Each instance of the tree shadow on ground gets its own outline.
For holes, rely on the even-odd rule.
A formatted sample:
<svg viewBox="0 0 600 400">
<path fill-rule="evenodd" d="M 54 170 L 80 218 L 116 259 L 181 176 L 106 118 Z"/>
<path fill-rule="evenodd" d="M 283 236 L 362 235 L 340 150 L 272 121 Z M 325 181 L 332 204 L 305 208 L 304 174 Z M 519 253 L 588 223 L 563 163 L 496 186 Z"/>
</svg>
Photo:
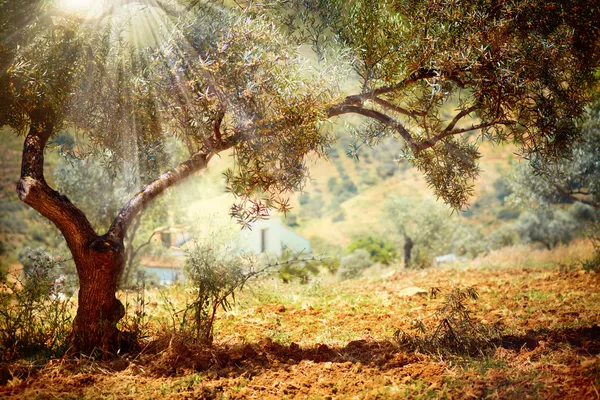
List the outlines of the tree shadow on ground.
<svg viewBox="0 0 600 400">
<path fill-rule="evenodd" d="M 307 347 L 301 347 L 295 343 L 283 345 L 273 341 L 269 338 L 265 338 L 255 343 L 224 346 L 217 345 L 210 347 L 194 346 L 187 343 L 175 343 L 171 341 L 169 348 L 157 353 L 152 363 L 151 373 L 158 375 L 176 375 L 180 371 L 192 369 L 200 372 L 212 369 L 232 368 L 247 371 L 253 369 L 258 370 L 284 368 L 302 361 L 311 361 L 317 363 L 358 363 L 380 369 L 382 372 L 416 362 L 422 361 L 422 357 L 391 340 L 354 340 L 344 346 L 334 347 L 323 344 Z M 592 355 L 600 354 L 600 326 L 594 325 L 589 327 L 554 329 L 545 329 L 530 331 L 523 335 L 504 335 L 495 342 L 495 346 L 513 350 L 532 350 L 540 346 L 542 341 L 551 348 L 566 344 L 574 348 L 578 353 Z"/>
<path fill-rule="evenodd" d="M 504 335 L 497 344 L 498 347 L 503 347 L 509 349 L 519 350 L 525 348 L 532 350 L 539 346 L 541 341 L 543 341 L 550 345 L 568 344 L 577 350 L 577 352 L 590 355 L 595 355 L 600 354 L 600 326 L 596 324 L 590 327 L 565 328 L 553 330 L 549 329 L 530 330 L 526 334 L 517 336 L 513 335 Z"/>
<path fill-rule="evenodd" d="M 66 371 L 104 372 L 109 371 L 118 372 L 128 368 L 139 369 L 140 373 L 158 377 L 185 375 L 191 371 L 202 372 L 212 372 L 216 377 L 238 375 L 252 376 L 267 370 L 275 371 L 288 368 L 303 361 L 309 361 L 320 364 L 331 363 L 349 363 L 377 369 L 383 372 L 422 362 L 423 356 L 411 351 L 391 340 L 354 340 L 343 346 L 330 346 L 323 344 L 302 347 L 294 343 L 283 345 L 267 338 L 253 343 L 209 346 L 196 344 L 179 337 L 169 337 L 149 343 L 139 354 L 128 354 L 110 361 L 98 361 L 79 359 L 61 359 L 61 368 Z M 522 335 L 504 335 L 496 341 L 495 346 L 518 351 L 531 351 L 543 343 L 550 349 L 565 345 L 571 346 L 577 353 L 588 355 L 600 355 L 600 327 L 596 324 L 588 327 L 531 330 Z M 35 376 L 44 366 L 39 365 L 34 368 L 13 363 L 9 365 L 0 365 L 0 386 L 15 377 L 24 378 Z"/>
</svg>

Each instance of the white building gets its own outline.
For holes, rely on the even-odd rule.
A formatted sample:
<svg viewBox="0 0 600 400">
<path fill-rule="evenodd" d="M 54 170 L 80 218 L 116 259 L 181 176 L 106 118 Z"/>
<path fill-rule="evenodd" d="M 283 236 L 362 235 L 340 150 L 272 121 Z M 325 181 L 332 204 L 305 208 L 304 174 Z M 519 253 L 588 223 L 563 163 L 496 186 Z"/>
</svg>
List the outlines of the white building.
<svg viewBox="0 0 600 400">
<path fill-rule="evenodd" d="M 276 217 L 266 220 L 260 220 L 252 224 L 252 230 L 244 229 L 240 234 L 241 238 L 240 245 L 241 249 L 246 252 L 255 254 L 268 253 L 280 256 L 283 254 L 284 250 L 288 249 L 295 253 L 310 253 L 310 241 L 302 236 L 298 234 L 288 227 L 282 224 L 280 218 Z"/>
<path fill-rule="evenodd" d="M 287 248 L 295 254 L 307 254 L 311 252 L 310 241 L 283 224 L 278 216 L 265 220 L 260 220 L 252 224 L 252 229 L 241 230 L 239 234 L 239 241 L 235 239 L 239 251 L 257 255 L 264 253 L 280 257 Z M 185 279 L 183 268 L 185 253 L 184 249 L 189 241 L 193 239 L 192 235 L 182 229 L 171 228 L 162 230 L 156 239 L 171 249 L 167 256 L 159 260 L 147 258 L 141 260 L 148 274 L 153 276 L 157 283 L 164 284 L 170 284 L 176 281 Z"/>
</svg>

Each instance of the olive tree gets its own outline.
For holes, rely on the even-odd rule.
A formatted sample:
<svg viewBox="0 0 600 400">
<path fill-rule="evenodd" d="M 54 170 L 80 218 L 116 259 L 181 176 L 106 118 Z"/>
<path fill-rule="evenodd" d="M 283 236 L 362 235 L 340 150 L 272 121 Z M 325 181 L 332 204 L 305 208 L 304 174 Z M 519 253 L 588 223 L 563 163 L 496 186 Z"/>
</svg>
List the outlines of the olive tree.
<svg viewBox="0 0 600 400">
<path fill-rule="evenodd" d="M 574 145 L 569 156 L 555 162 L 545 163 L 534 155 L 528 163 L 521 163 L 513 169 L 509 182 L 514 193 L 509 197 L 513 203 L 536 207 L 545 207 L 559 202 L 564 199 L 600 210 L 600 99 L 596 99 L 590 108 L 588 116 L 581 126 L 581 138 Z"/>
<path fill-rule="evenodd" d="M 273 24 L 258 16 L 226 8 L 217 3 L 201 2 L 192 7 L 172 3 L 166 8 L 160 1 L 155 5 L 165 27 L 154 46 L 142 48 L 129 42 L 125 34 L 131 7 L 113 7 L 94 22 L 57 10 L 51 2 L 21 1 L 0 1 L 2 70 L 0 77 L 0 125 L 8 125 L 25 136 L 21 175 L 17 188 L 19 198 L 52 222 L 60 229 L 73 256 L 80 283 L 77 314 L 74 321 L 73 344 L 75 349 L 87 352 L 100 348 L 108 352 L 116 351 L 122 338 L 115 325 L 124 314 L 124 307 L 115 297 L 117 282 L 125 261 L 124 239 L 136 218 L 158 195 L 208 165 L 212 157 L 227 150 L 232 151 L 236 166 L 226 176 L 230 190 L 241 199 L 233 212 L 243 224 L 265 215 L 269 207 L 287 211 L 287 201 L 279 194 L 299 189 L 306 171 L 303 156 L 309 152 L 322 153 L 330 138 L 319 131 L 319 123 L 325 119 L 332 92 L 331 85 L 322 85 L 317 74 L 310 74 L 310 86 L 306 85 L 297 56 Z M 121 207 L 106 230 L 96 232 L 83 210 L 75 203 L 49 186 L 44 175 L 44 152 L 50 140 L 64 129 L 73 129 L 84 139 L 73 152 L 81 157 L 98 156 L 108 171 L 122 171 L 138 177 L 138 188 Z M 187 149 L 182 160 L 170 160 L 165 151 L 167 137 L 179 141 Z M 133 10 L 139 13 L 148 8 L 138 7 Z"/>
</svg>

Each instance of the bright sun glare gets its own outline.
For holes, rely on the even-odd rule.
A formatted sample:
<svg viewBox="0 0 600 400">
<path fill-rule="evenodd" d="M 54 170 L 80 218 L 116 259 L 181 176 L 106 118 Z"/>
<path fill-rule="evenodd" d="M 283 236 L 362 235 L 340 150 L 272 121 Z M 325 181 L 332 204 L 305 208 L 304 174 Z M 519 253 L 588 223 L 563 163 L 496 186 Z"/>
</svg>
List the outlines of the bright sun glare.
<svg viewBox="0 0 600 400">
<path fill-rule="evenodd" d="M 93 0 L 59 0 L 58 4 L 60 8 L 66 11 L 80 14 L 84 14 L 88 15 L 93 13 L 98 10 L 99 5 L 103 1 Z"/>
</svg>

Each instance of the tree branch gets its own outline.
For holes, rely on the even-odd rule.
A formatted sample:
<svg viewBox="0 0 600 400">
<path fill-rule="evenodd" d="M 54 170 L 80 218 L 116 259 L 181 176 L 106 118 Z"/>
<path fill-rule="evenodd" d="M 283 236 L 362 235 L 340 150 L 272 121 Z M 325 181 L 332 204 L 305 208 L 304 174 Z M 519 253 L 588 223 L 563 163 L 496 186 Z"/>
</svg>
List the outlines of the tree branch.
<svg viewBox="0 0 600 400">
<path fill-rule="evenodd" d="M 409 110 L 399 106 L 393 104 L 385 100 L 378 97 L 373 97 L 368 99 L 379 105 L 383 107 L 404 115 L 411 117 L 416 119 L 419 116 L 424 116 L 427 112 L 421 111 Z"/>
<path fill-rule="evenodd" d="M 472 127 L 451 130 L 447 130 L 447 128 L 439 134 L 425 141 L 421 142 L 416 145 L 416 151 L 418 152 L 432 147 L 440 141 L 446 137 L 463 133 L 488 127 L 496 125 L 511 125 L 516 123 L 516 121 L 508 120 L 501 120 L 499 121 L 494 121 L 470 126 Z"/>
<path fill-rule="evenodd" d="M 36 109 L 30 113 L 31 120 L 29 132 L 25 138 L 22 156 L 21 175 L 17 187 L 18 198 L 52 222 L 61 232 L 65 238 L 70 249 L 75 250 L 80 250 L 89 245 L 91 240 L 95 239 L 97 235 L 84 213 L 67 198 L 51 188 L 46 182 L 44 176 L 44 153 L 45 147 L 54 130 L 54 115 L 52 111 Z"/>
<path fill-rule="evenodd" d="M 346 104 L 339 104 L 331 107 L 328 111 L 328 116 L 331 117 L 351 113 L 355 113 L 377 120 L 385 125 L 393 128 L 398 132 L 411 148 L 413 151 L 417 151 L 417 144 L 411 135 L 402 124 L 390 117 L 378 111 L 364 108 L 360 105 Z"/>
<path fill-rule="evenodd" d="M 457 123 L 464 117 L 478 109 L 479 107 L 475 105 L 472 106 L 460 112 L 459 112 L 447 126 L 444 130 L 444 132 L 451 131 L 452 131 Z"/>
<path fill-rule="evenodd" d="M 600 208 L 600 202 L 592 200 L 588 200 L 584 198 L 577 197 L 576 194 L 584 194 L 576 191 L 569 190 L 560 185 L 553 180 L 548 177 L 547 181 L 553 186 L 554 186 L 559 193 L 564 196 L 572 200 L 573 201 L 588 205 L 596 209 Z"/>
<path fill-rule="evenodd" d="M 440 76 L 440 72 L 436 70 L 420 69 L 419 71 L 415 72 L 405 79 L 397 84 L 385 86 L 374 90 L 355 95 L 347 96 L 344 103 L 347 104 L 360 104 L 362 101 L 367 100 L 380 95 L 402 90 L 411 85 L 421 80 Z"/>
<path fill-rule="evenodd" d="M 149 205 L 152 200 L 167 189 L 180 182 L 195 172 L 206 168 L 211 157 L 215 154 L 233 147 L 241 140 L 242 134 L 235 134 L 222 140 L 213 147 L 212 151 L 195 153 L 187 160 L 181 163 L 171 170 L 164 173 L 147 185 L 139 192 L 129 200 L 116 217 L 108 231 L 108 236 L 117 241 L 122 242 L 126 232 L 136 215 Z"/>
</svg>

